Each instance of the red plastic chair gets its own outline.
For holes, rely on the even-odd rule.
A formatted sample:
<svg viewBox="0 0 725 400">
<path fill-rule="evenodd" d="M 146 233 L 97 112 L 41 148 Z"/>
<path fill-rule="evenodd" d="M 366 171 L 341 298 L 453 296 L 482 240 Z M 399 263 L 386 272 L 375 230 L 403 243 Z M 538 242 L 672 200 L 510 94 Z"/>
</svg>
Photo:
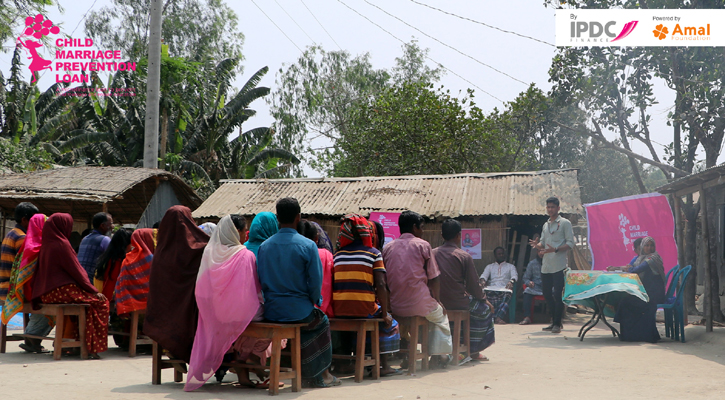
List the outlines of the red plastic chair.
<svg viewBox="0 0 725 400">
<path fill-rule="evenodd" d="M 545 302 L 545 297 L 542 295 L 537 295 L 532 298 L 531 303 L 529 319 L 533 321 L 533 316 L 535 303 L 536 301 Z M 525 283 L 522 286 L 522 294 L 526 287 L 527 287 Z"/>
</svg>

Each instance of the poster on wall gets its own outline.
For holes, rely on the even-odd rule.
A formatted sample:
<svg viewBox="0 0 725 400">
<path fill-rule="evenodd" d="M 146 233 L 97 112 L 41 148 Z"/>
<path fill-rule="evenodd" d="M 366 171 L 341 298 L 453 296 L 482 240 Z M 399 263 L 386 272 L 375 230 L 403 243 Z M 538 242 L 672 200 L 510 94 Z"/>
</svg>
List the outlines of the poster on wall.
<svg viewBox="0 0 725 400">
<path fill-rule="evenodd" d="M 621 266 L 626 265 L 636 256 L 633 247 L 634 240 L 650 236 L 655 240 L 656 250 L 663 259 L 666 273 L 677 264 L 677 248 L 674 237 L 674 218 L 666 196 L 658 193 L 652 193 L 608 200 L 590 204 L 585 204 L 588 223 L 588 241 L 593 261 L 592 270 L 604 270 L 609 266 Z"/>
<path fill-rule="evenodd" d="M 368 220 L 378 222 L 383 226 L 385 234 L 385 245 L 392 241 L 396 239 L 400 236 L 398 221 L 400 213 L 383 212 L 371 212 Z"/>
<path fill-rule="evenodd" d="M 481 242 L 481 229 L 462 229 L 461 234 L 461 248 L 465 251 L 472 256 L 473 259 L 482 259 Z"/>
</svg>

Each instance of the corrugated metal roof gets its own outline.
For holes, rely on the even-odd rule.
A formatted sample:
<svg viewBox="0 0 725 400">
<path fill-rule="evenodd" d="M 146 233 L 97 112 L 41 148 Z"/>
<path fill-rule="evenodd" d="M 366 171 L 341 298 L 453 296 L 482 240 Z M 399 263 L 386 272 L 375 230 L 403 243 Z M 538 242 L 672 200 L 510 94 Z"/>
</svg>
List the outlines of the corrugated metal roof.
<svg viewBox="0 0 725 400">
<path fill-rule="evenodd" d="M 228 214 L 236 213 L 249 215 L 265 211 L 275 211 L 275 202 L 284 197 L 295 197 L 301 205 L 303 214 L 315 215 L 338 216 L 353 212 L 366 215 L 374 211 L 415 211 L 430 218 L 443 217 L 498 215 L 541 215 L 545 213 L 545 199 L 553 195 L 560 197 L 562 214 L 581 214 L 582 210 L 576 169 L 543 171 L 499 173 L 382 177 L 285 179 L 275 180 L 227 180 L 192 214 L 196 218 L 220 218 Z"/>
<path fill-rule="evenodd" d="M 657 192 L 665 194 L 674 193 L 679 193 L 686 194 L 693 193 L 699 190 L 699 185 L 709 182 L 711 183 L 706 189 L 710 187 L 725 184 L 725 163 L 709 168 L 700 172 L 676 179 L 656 189 Z"/>
</svg>

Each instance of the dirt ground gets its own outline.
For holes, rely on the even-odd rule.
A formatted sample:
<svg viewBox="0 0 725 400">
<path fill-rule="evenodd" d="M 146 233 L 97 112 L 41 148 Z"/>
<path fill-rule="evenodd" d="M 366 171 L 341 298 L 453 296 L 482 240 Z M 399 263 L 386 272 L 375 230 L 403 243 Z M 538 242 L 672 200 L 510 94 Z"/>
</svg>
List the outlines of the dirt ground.
<svg viewBox="0 0 725 400">
<path fill-rule="evenodd" d="M 687 326 L 686 331 L 687 342 L 683 344 L 664 337 L 664 325 L 658 324 L 664 340 L 657 344 L 623 343 L 613 337 L 601 323 L 587 335 L 583 342 L 577 339 L 578 328 L 585 322 L 585 316 L 574 316 L 566 322 L 562 334 L 556 335 L 541 331 L 542 325 L 505 325 L 496 327 L 496 343 L 484 352 L 492 361 L 419 373 L 415 376 L 401 376 L 370 380 L 357 384 L 350 378 L 343 379 L 343 386 L 324 389 L 304 389 L 299 393 L 292 393 L 288 383 L 281 391 L 280 399 L 445 399 L 481 398 L 504 399 L 682 399 L 722 398 L 725 372 L 725 328 L 715 328 L 715 332 L 706 335 L 703 326 Z M 7 354 L 0 354 L 0 387 L 6 396 L 19 399 L 205 399 L 269 398 L 264 390 L 240 389 L 231 385 L 234 375 L 228 374 L 223 384 L 210 383 L 193 393 L 184 393 L 182 384 L 173 383 L 172 370 L 164 370 L 162 386 L 151 385 L 151 357 L 146 354 L 131 358 L 115 347 L 102 354 L 103 360 L 81 360 L 77 357 L 66 357 L 59 361 L 53 361 L 51 355 L 27 355 L 17 346 L 18 342 L 9 342 Z"/>
</svg>

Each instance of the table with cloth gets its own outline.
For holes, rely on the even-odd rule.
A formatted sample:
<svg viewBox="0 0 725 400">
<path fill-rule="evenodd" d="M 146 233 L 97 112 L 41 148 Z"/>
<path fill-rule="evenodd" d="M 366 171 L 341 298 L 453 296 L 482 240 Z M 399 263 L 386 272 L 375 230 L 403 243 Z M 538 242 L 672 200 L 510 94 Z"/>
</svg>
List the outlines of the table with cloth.
<svg viewBox="0 0 725 400">
<path fill-rule="evenodd" d="M 578 335 L 582 341 L 587 332 L 591 329 L 601 320 L 611 329 L 613 336 L 618 336 L 619 332 L 607 322 L 606 317 L 614 317 L 617 305 L 624 296 L 634 296 L 646 302 L 650 300 L 637 274 L 631 273 L 610 273 L 602 271 L 575 271 L 571 270 L 566 273 L 563 301 L 571 305 L 582 305 L 595 310 L 592 318 L 582 326 Z"/>
</svg>

